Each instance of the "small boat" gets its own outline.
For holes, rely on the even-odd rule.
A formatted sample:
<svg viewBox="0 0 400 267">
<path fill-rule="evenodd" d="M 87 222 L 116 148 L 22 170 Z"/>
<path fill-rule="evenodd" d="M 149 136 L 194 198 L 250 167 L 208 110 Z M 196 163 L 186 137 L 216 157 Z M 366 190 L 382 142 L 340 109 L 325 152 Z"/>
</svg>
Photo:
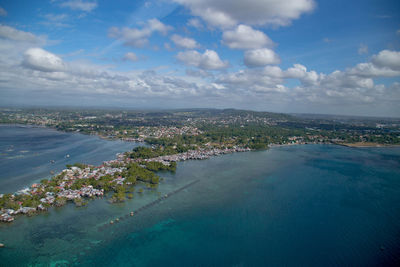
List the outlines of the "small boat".
<svg viewBox="0 0 400 267">
<path fill-rule="evenodd" d="M 71 156 L 68 154 L 67 153 L 66 158 L 69 158 Z"/>
</svg>

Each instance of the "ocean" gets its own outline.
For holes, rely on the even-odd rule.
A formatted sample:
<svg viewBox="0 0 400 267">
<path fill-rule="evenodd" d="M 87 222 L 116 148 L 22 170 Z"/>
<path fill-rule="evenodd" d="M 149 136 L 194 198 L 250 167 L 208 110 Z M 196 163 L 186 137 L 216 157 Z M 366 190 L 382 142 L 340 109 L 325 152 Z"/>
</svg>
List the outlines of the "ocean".
<svg viewBox="0 0 400 267">
<path fill-rule="evenodd" d="M 231 154 L 200 161 L 187 161 L 178 163 L 176 173 L 158 173 L 163 179 L 156 190 L 146 190 L 143 194 L 135 193 L 134 199 L 118 204 L 109 204 L 106 199 L 91 200 L 86 207 L 78 208 L 71 204 L 33 217 L 19 217 L 11 225 L 0 224 L 0 242 L 7 246 L 0 250 L 0 266 L 344 266 L 394 266 L 400 264 L 400 148 L 350 148 L 332 145 L 300 145 L 296 146 L 275 147 L 268 150 Z M 58 144 L 64 148 L 62 155 L 69 153 L 71 161 L 75 161 L 75 148 L 68 138 L 100 140 L 95 137 L 72 134 L 73 137 L 62 137 Z M 127 216 L 131 211 L 135 211 L 164 195 L 186 186 L 192 185 L 132 216 Z M 27 151 L 35 151 L 28 146 L 32 141 L 26 143 Z M 121 219 L 111 225 L 110 220 Z M 28 131 L 44 130 L 35 128 Z"/>
</svg>

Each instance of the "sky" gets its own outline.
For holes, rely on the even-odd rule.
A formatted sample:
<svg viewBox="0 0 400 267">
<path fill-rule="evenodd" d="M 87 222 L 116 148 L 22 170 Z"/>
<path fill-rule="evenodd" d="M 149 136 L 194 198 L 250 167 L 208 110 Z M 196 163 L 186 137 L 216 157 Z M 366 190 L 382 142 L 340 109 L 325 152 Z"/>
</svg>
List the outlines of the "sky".
<svg viewBox="0 0 400 267">
<path fill-rule="evenodd" d="M 0 4 L 0 106 L 57 106 L 147 109 L 192 108 L 231 108 L 290 113 L 310 113 L 400 117 L 400 2 L 395 0 L 193 0 L 124 1 L 86 0 L 39 0 L 35 1 L 3 0 Z"/>
</svg>

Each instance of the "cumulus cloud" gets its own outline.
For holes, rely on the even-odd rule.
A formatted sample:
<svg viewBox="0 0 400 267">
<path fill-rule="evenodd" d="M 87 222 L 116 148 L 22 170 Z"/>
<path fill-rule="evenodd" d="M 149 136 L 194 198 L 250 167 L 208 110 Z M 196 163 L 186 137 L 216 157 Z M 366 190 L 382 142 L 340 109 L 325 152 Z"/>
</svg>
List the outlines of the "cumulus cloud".
<svg viewBox="0 0 400 267">
<path fill-rule="evenodd" d="M 354 67 L 349 69 L 348 71 L 350 74 L 362 77 L 393 77 L 400 76 L 400 70 L 390 69 L 392 68 L 386 67 L 378 66 L 370 62 L 366 63 L 360 63 L 358 64 Z"/>
<path fill-rule="evenodd" d="M 180 36 L 180 35 L 175 34 L 171 36 L 171 40 L 173 41 L 176 46 L 187 49 L 194 49 L 199 47 L 199 45 L 194 39 Z"/>
<path fill-rule="evenodd" d="M 259 67 L 272 64 L 280 64 L 280 59 L 278 55 L 272 50 L 267 48 L 262 48 L 264 49 L 257 49 L 246 51 L 244 55 L 244 62 L 246 66 L 251 67 Z"/>
<path fill-rule="evenodd" d="M 284 26 L 289 24 L 292 20 L 297 19 L 304 13 L 312 11 L 314 9 L 315 5 L 313 0 L 288 0 L 284 1 L 268 0 L 250 0 L 246 1 L 240 0 L 221 0 L 217 1 L 213 0 L 174 0 L 177 2 L 187 7 L 193 15 L 200 17 L 210 25 L 224 28 L 233 26 L 239 23 L 243 23 L 251 25 L 263 25 Z"/>
<path fill-rule="evenodd" d="M 254 108 L 288 111 L 286 107 L 293 107 L 292 112 L 304 107 L 302 111 L 317 112 L 324 111 L 334 113 L 346 112 L 353 113 L 357 107 L 366 112 L 378 112 L 370 115 L 400 115 L 398 105 L 400 98 L 400 83 L 396 82 L 381 85 L 378 77 L 400 77 L 400 70 L 397 63 L 398 51 L 384 50 L 371 57 L 370 62 L 365 62 L 344 70 L 337 70 L 329 74 L 319 73 L 299 63 L 284 69 L 274 65 L 269 65 L 232 72 L 225 71 L 215 72 L 209 71 L 228 67 L 228 62 L 221 60 L 216 51 L 208 50 L 201 53 L 194 50 L 183 51 L 177 55 L 177 60 L 195 68 L 187 70 L 187 75 L 177 76 L 170 72 L 159 73 L 145 70 L 125 71 L 116 70 L 113 65 L 102 65 L 81 61 L 72 61 L 64 62 L 61 57 L 40 48 L 37 44 L 30 42 L 31 38 L 22 38 L 10 39 L 3 36 L 0 45 L 0 85 L 0 101 L 4 101 L 23 95 L 31 101 L 59 97 L 58 101 L 65 104 L 86 101 L 86 97 L 93 99 L 93 104 L 115 105 L 122 102 L 131 107 L 133 98 L 135 104 L 139 102 L 148 107 L 156 103 L 172 106 L 177 103 L 195 103 L 201 106 Z M 291 79 L 296 79 L 296 86 L 292 85 Z M 71 101 L 65 102 L 69 96 Z"/>
<path fill-rule="evenodd" d="M 233 30 L 225 31 L 223 32 L 222 41 L 224 44 L 233 49 L 254 49 L 263 47 L 267 46 L 269 47 L 273 45 L 272 41 L 267 35 L 260 31 L 254 29 L 249 26 L 245 25 L 239 25 Z"/>
<path fill-rule="evenodd" d="M 46 72 L 56 72 L 65 70 L 65 64 L 61 58 L 51 53 L 40 48 L 29 48 L 24 54 L 23 65 L 34 70 Z"/>
<path fill-rule="evenodd" d="M 2 38 L 17 41 L 30 42 L 34 42 L 38 41 L 38 38 L 34 35 L 31 33 L 23 31 L 18 30 L 12 27 L 7 26 L 3 25 L 0 25 L 0 38 Z"/>
<path fill-rule="evenodd" d="M 3 16 L 7 16 L 8 13 L 7 12 L 4 8 L 0 7 L 0 16 L 5 17 Z"/>
<path fill-rule="evenodd" d="M 228 67 L 229 63 L 227 61 L 223 61 L 221 60 L 216 52 L 212 50 L 207 50 L 202 54 L 194 50 L 189 50 L 191 51 L 179 52 L 177 55 L 177 59 L 187 65 L 197 67 L 201 69 L 208 70 L 213 70 L 222 69 Z"/>
<path fill-rule="evenodd" d="M 74 0 L 68 0 L 70 1 L 65 1 L 60 4 L 61 7 L 67 7 L 73 10 L 77 10 L 86 12 L 90 12 L 98 6 L 97 1 L 93 1 L 89 2 L 90 1 Z"/>
<path fill-rule="evenodd" d="M 371 62 L 361 63 L 352 68 L 347 69 L 343 71 L 337 70 L 329 74 L 319 73 L 315 71 L 307 69 L 304 65 L 296 64 L 284 71 L 277 66 L 267 66 L 263 68 L 241 70 L 233 73 L 220 74 L 217 78 L 216 82 L 236 92 L 247 91 L 248 95 L 256 94 L 259 97 L 266 96 L 269 100 L 279 93 L 279 97 L 274 98 L 277 101 L 282 98 L 299 105 L 304 105 L 307 111 L 311 105 L 316 106 L 320 109 L 325 106 L 330 107 L 336 106 L 345 108 L 358 106 L 368 111 L 368 105 L 376 105 L 395 112 L 397 103 L 400 99 L 400 91 L 396 90 L 400 87 L 400 84 L 396 82 L 389 86 L 381 84 L 375 84 L 374 78 L 381 77 L 400 77 L 400 70 L 395 70 L 398 68 L 397 61 L 392 59 L 397 57 L 397 51 L 390 51 L 384 50 L 372 57 Z M 301 83 L 293 88 L 288 88 L 284 85 L 288 79 L 296 79 Z M 331 110 L 330 112 L 340 113 L 340 111 Z"/>
<path fill-rule="evenodd" d="M 372 62 L 377 66 L 382 67 L 386 67 L 395 70 L 400 70 L 400 52 L 398 51 L 385 50 L 378 52 L 378 55 L 374 55 L 372 58 Z"/>
<path fill-rule="evenodd" d="M 154 18 L 147 21 L 147 22 L 142 29 L 134 28 L 129 28 L 125 27 L 121 29 L 114 27 L 110 28 L 109 33 L 109 37 L 115 38 L 123 41 L 125 45 L 136 47 L 141 47 L 145 46 L 148 42 L 148 38 L 155 32 L 162 33 L 160 34 L 167 35 L 168 31 L 172 30 L 172 27 L 164 24 L 158 20 Z"/>
<path fill-rule="evenodd" d="M 251 69 L 241 70 L 237 72 L 233 73 L 223 74 L 217 78 L 216 82 L 236 91 L 247 91 L 247 94 L 251 94 L 251 92 L 265 92 L 274 93 L 283 92 L 288 89 L 282 84 L 284 81 L 282 74 L 282 70 L 276 66 L 268 66 L 261 69 Z"/>
<path fill-rule="evenodd" d="M 123 58 L 123 60 L 127 61 L 131 61 L 133 62 L 138 61 L 138 58 L 136 54 L 132 52 L 129 52 L 125 54 Z"/>
<path fill-rule="evenodd" d="M 321 77 L 323 77 L 323 74 L 319 75 L 314 71 L 307 71 L 306 67 L 300 64 L 294 64 L 294 66 L 290 68 L 287 69 L 284 73 L 284 77 L 287 78 L 295 78 L 300 80 L 303 84 L 308 85 L 318 85 L 318 82 Z"/>
</svg>

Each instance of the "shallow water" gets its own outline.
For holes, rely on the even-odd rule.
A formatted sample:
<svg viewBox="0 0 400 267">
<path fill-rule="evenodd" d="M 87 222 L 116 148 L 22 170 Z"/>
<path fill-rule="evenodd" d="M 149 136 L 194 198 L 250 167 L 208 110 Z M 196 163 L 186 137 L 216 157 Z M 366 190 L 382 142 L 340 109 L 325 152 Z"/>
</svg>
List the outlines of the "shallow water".
<svg viewBox="0 0 400 267">
<path fill-rule="evenodd" d="M 400 148 L 369 148 L 357 149 L 327 145 L 308 145 L 306 146 L 276 147 L 266 151 L 239 153 L 217 157 L 202 161 L 179 162 L 176 174 L 164 173 L 159 174 L 165 178 L 155 191 L 149 190 L 142 194 L 136 193 L 134 198 L 121 204 L 110 204 L 104 199 L 93 200 L 85 207 L 79 208 L 69 205 L 35 217 L 20 217 L 12 225 L 0 225 L 0 241 L 8 246 L 0 251 L 1 262 L 6 266 L 36 265 L 81 266 L 282 266 L 395 265 L 400 262 Z M 198 180 L 195 184 L 131 217 L 127 214 L 159 198 L 158 192 L 163 195 Z M 108 223 L 116 218 L 122 219 L 117 223 Z"/>
</svg>

